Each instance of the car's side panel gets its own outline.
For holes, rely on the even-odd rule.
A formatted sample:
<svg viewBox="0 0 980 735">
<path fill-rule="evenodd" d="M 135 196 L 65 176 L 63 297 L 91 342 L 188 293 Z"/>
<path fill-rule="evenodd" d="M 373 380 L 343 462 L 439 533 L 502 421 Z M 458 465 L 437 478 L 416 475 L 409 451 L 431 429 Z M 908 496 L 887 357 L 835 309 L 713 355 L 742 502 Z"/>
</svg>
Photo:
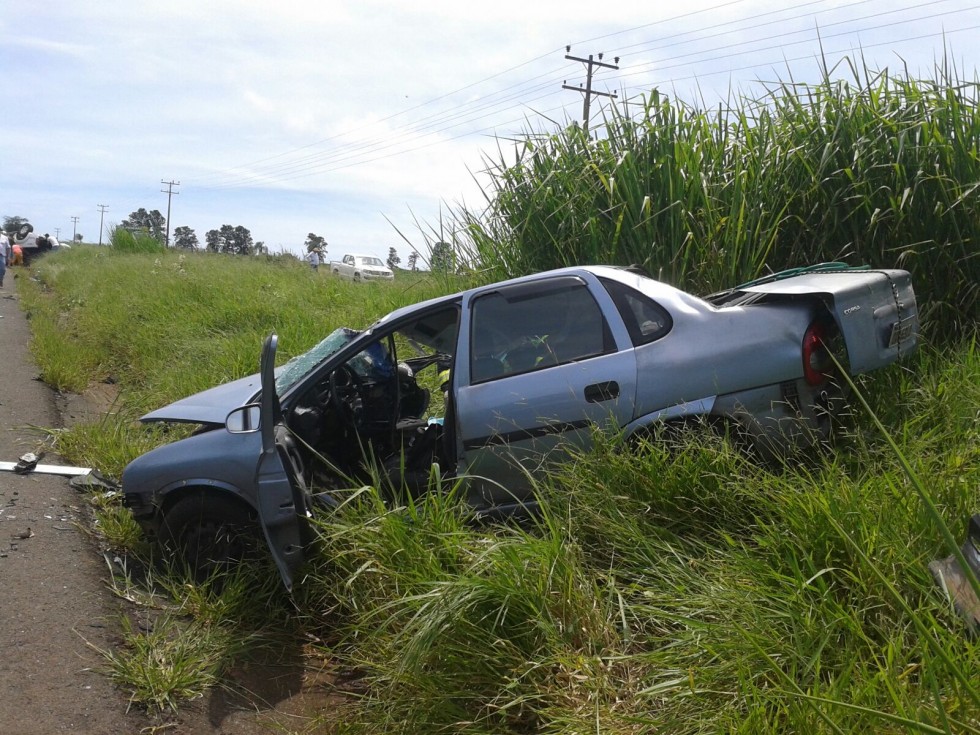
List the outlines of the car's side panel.
<svg viewBox="0 0 980 735">
<path fill-rule="evenodd" d="M 222 428 L 198 434 L 170 444 L 163 445 L 142 455 L 138 460 L 129 464 L 123 474 L 123 486 L 127 493 L 153 499 L 149 502 L 141 502 L 140 506 L 147 509 L 160 507 L 169 493 L 187 486 L 213 487 L 223 492 L 230 488 L 243 488 L 237 494 L 255 507 L 254 493 L 250 491 L 254 486 L 257 461 L 262 448 L 258 434 L 231 434 Z"/>
<path fill-rule="evenodd" d="M 749 440 L 761 457 L 768 459 L 786 457 L 789 453 L 811 447 L 828 438 L 832 411 L 837 407 L 840 396 L 838 387 L 830 384 L 820 387 L 809 386 L 803 379 L 736 392 L 717 397 L 712 414 L 732 420 Z"/>
<path fill-rule="evenodd" d="M 802 338 L 814 314 L 813 307 L 801 303 L 772 306 L 737 307 L 703 312 L 672 311 L 674 322 L 671 332 L 656 342 L 636 348 L 638 383 L 635 417 L 647 416 L 683 403 L 754 387 L 776 384 L 802 376 Z"/>
</svg>

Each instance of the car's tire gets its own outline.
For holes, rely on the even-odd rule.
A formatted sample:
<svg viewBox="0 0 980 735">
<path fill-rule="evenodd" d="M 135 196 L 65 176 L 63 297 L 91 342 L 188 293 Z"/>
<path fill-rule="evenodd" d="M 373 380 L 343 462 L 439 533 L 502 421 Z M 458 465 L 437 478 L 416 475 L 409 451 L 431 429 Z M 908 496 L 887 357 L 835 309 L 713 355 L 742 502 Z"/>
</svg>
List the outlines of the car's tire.
<svg viewBox="0 0 980 735">
<path fill-rule="evenodd" d="M 205 493 L 199 493 L 182 498 L 166 511 L 163 517 L 160 530 L 160 541 L 167 554 L 165 562 L 173 560 L 187 569 L 196 581 L 203 582 L 253 554 L 258 547 L 259 529 L 255 514 L 246 504 L 231 497 Z"/>
<path fill-rule="evenodd" d="M 361 281 L 361 277 L 360 273 L 356 272 L 355 271 L 353 278 L 354 282 L 359 282 Z"/>
</svg>

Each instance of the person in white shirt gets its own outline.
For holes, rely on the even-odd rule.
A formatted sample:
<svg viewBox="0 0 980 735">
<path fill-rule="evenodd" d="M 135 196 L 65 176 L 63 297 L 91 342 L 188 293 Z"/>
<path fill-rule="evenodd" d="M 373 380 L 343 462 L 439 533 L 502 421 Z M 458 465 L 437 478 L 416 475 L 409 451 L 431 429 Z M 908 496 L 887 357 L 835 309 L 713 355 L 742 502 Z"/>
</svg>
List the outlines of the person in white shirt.
<svg viewBox="0 0 980 735">
<path fill-rule="evenodd" d="M 320 255 L 318 250 L 314 249 L 309 251 L 307 259 L 313 271 L 317 272 L 320 261 Z"/>
</svg>

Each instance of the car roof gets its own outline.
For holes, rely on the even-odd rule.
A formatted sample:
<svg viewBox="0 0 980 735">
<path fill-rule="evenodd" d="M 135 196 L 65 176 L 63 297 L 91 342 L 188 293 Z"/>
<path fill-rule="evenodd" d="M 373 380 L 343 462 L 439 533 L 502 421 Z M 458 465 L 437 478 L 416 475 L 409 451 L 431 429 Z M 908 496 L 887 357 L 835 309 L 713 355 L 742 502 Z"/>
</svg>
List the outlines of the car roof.
<svg viewBox="0 0 980 735">
<path fill-rule="evenodd" d="M 501 287 L 530 282 L 563 275 L 580 275 L 587 273 L 597 276 L 607 277 L 627 283 L 636 282 L 639 278 L 651 284 L 656 284 L 672 292 L 677 292 L 674 288 L 618 266 L 598 265 L 588 265 L 586 266 L 574 266 L 550 270 L 513 278 L 502 281 L 484 284 L 449 295 L 431 299 L 397 309 L 386 315 L 376 322 L 376 327 L 419 311 L 450 304 L 469 294 L 495 287 Z"/>
</svg>

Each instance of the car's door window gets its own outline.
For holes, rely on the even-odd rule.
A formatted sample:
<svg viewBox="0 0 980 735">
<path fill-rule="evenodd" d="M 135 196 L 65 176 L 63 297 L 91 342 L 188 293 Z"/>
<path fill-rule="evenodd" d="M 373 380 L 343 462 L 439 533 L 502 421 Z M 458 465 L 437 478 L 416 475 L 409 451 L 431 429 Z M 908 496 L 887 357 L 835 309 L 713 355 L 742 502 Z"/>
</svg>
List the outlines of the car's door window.
<svg viewBox="0 0 980 735">
<path fill-rule="evenodd" d="M 615 350 L 614 340 L 600 308 L 584 282 L 579 277 L 561 277 L 497 289 L 474 299 L 472 303 L 471 383 L 478 383 L 595 357 Z"/>
<path fill-rule="evenodd" d="M 642 293 L 618 281 L 602 277 L 601 281 L 613 300 L 625 323 L 632 342 L 636 346 L 647 344 L 663 337 L 671 330 L 673 323 L 669 312 L 657 303 Z"/>
</svg>

